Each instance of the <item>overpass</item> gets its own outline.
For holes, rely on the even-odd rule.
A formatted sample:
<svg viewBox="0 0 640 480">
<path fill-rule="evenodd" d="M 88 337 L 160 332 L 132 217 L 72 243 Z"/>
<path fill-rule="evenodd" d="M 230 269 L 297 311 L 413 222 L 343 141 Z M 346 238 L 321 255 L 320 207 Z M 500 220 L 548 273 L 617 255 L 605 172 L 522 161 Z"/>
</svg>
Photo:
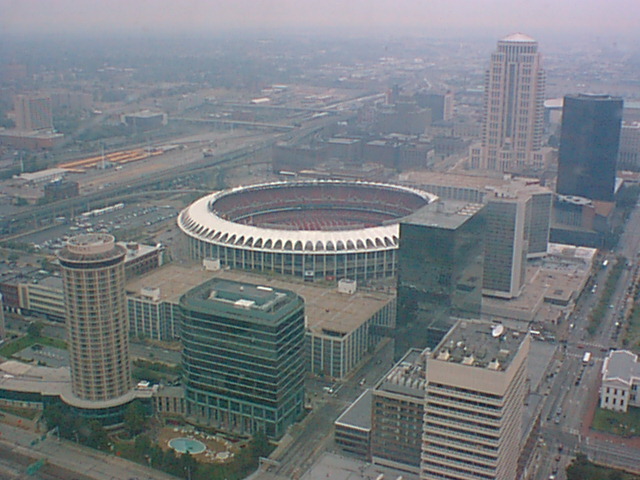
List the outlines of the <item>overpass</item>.
<svg viewBox="0 0 640 480">
<path fill-rule="evenodd" d="M 256 129 L 263 128 L 278 131 L 292 131 L 298 127 L 291 125 L 273 124 L 269 123 L 222 119 L 214 118 L 197 118 L 177 117 L 170 120 L 173 122 L 181 122 L 202 124 L 206 124 L 228 126 L 234 126 L 246 128 L 252 128 Z"/>
</svg>

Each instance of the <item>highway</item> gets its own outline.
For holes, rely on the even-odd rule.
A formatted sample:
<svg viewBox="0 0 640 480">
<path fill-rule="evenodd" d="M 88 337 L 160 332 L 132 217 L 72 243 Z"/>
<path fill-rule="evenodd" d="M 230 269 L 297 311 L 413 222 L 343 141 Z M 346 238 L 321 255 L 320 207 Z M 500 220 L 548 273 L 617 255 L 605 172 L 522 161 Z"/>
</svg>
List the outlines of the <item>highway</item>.
<svg viewBox="0 0 640 480">
<path fill-rule="evenodd" d="M 173 476 L 123 459 L 113 455 L 92 449 L 64 440 L 59 440 L 54 436 L 50 436 L 44 440 L 40 439 L 41 435 L 5 424 L 0 423 L 0 478 L 15 479 L 31 478 L 45 480 L 128 480 L 132 479 L 143 480 L 177 480 Z M 34 476 L 25 475 L 26 467 L 40 459 L 46 459 L 47 464 Z"/>
<path fill-rule="evenodd" d="M 227 167 L 242 164 L 246 165 L 250 164 L 249 158 L 270 147 L 278 140 L 279 136 L 275 136 L 270 139 L 255 143 L 233 151 L 212 157 L 205 157 L 184 165 L 179 163 L 173 167 L 152 175 L 147 175 L 111 186 L 85 195 L 38 206 L 31 206 L 23 212 L 14 215 L 9 219 L 2 220 L 9 236 L 3 236 L 2 241 L 18 238 L 17 232 L 35 228 L 41 225 L 42 220 L 52 224 L 56 216 L 66 215 L 74 209 L 84 209 L 90 204 L 94 207 L 103 206 L 102 204 L 112 203 L 122 196 L 132 192 L 156 189 L 165 182 L 172 181 L 184 175 L 193 175 L 201 171 L 218 166 Z M 200 152 L 198 157 L 203 157 Z"/>
<path fill-rule="evenodd" d="M 88 204 L 96 208 L 113 202 L 130 193 L 162 188 L 162 183 L 174 181 L 182 177 L 195 175 L 209 169 L 219 167 L 223 168 L 270 163 L 272 158 L 267 154 L 268 149 L 278 142 L 292 142 L 313 134 L 330 124 L 344 120 L 352 116 L 346 112 L 337 115 L 306 120 L 302 126 L 293 131 L 282 133 L 260 134 L 258 138 L 247 138 L 245 144 L 238 148 L 222 147 L 211 157 L 202 157 L 201 146 L 183 151 L 170 152 L 165 156 L 170 160 L 162 171 L 141 172 L 138 176 L 125 176 L 126 180 L 110 182 L 108 186 L 101 180 L 99 185 L 88 185 L 89 189 L 98 188 L 81 196 L 27 208 L 9 218 L 0 217 L 0 229 L 6 233 L 0 238 L 0 242 L 20 238 L 20 232 L 31 230 L 53 223 L 57 216 L 68 215 L 76 209 L 86 210 Z M 153 162 L 166 162 L 163 155 L 154 158 Z M 127 166 L 134 170 L 139 167 Z M 141 166 L 149 160 L 143 160 Z"/>
</svg>

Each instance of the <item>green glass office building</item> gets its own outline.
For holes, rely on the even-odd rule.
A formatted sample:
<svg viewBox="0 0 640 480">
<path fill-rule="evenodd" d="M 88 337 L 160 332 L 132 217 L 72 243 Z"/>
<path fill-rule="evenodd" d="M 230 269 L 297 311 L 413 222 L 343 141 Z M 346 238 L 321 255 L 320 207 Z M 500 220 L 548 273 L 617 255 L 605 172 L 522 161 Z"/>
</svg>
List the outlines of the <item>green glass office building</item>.
<svg viewBox="0 0 640 480">
<path fill-rule="evenodd" d="M 302 298 L 290 291 L 217 279 L 213 279 L 187 292 L 181 299 L 184 380 L 188 414 L 200 421 L 224 430 L 247 434 L 263 431 L 271 438 L 278 439 L 285 433 L 287 427 L 301 417 L 304 405 L 304 303 Z"/>
<path fill-rule="evenodd" d="M 481 205 L 455 201 L 441 201 L 424 207 L 401 221 L 398 258 L 397 312 L 394 336 L 395 342 L 394 357 L 399 360 L 410 348 L 434 348 L 459 318 L 479 318 L 481 311 L 483 267 L 484 223 Z"/>
</svg>

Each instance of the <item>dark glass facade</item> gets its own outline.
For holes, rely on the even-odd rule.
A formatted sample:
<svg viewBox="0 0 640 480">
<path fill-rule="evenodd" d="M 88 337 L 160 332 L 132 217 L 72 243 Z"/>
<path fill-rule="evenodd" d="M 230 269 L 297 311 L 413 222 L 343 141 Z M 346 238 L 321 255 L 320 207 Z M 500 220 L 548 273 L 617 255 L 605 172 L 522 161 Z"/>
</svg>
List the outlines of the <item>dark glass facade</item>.
<svg viewBox="0 0 640 480">
<path fill-rule="evenodd" d="M 529 235 L 529 225 L 531 206 L 531 198 L 499 198 L 490 200 L 485 209 L 485 241 L 483 287 L 486 294 L 510 298 L 519 295 L 525 280 L 526 267 L 527 245 L 526 239 Z"/>
<path fill-rule="evenodd" d="M 400 245 L 398 253 L 398 264 L 397 313 L 395 335 L 395 359 L 400 358 L 410 348 L 434 348 L 453 325 L 455 318 L 479 318 L 481 309 L 483 266 L 484 224 L 481 205 L 450 201 L 427 206 L 402 221 L 400 225 Z"/>
<path fill-rule="evenodd" d="M 622 98 L 605 95 L 579 95 L 565 95 L 564 102 L 558 165 L 557 194 L 579 196 L 602 201 L 613 201 L 617 160 L 623 108 Z"/>
<path fill-rule="evenodd" d="M 289 426 L 302 415 L 304 402 L 304 304 L 302 298 L 292 292 L 222 280 L 214 279 L 186 293 L 181 299 L 184 379 L 188 413 L 200 420 L 226 430 L 250 434 L 263 430 L 270 438 L 280 438 Z"/>
</svg>

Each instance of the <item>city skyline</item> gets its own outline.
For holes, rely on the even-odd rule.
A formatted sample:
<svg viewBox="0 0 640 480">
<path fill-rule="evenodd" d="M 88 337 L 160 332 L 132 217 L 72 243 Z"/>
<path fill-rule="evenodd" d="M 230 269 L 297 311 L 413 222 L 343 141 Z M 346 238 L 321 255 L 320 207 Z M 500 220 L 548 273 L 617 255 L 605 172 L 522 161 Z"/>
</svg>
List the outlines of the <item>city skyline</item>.
<svg viewBox="0 0 640 480">
<path fill-rule="evenodd" d="M 596 432 L 601 408 L 632 407 L 637 383 L 624 390 L 605 382 L 602 366 L 621 348 L 628 364 L 640 351 L 640 144 L 633 135 L 640 126 L 640 57 L 637 0 L 566 0 L 557 6 L 548 0 L 357 0 L 347 3 L 312 0 L 154 0 L 61 0 L 54 2 L 0 0 L 0 355 L 1 390 L 0 471 L 61 467 L 60 480 L 75 474 L 107 478 L 217 478 L 269 480 L 347 476 L 358 478 L 548 480 L 599 480 L 612 475 L 570 475 L 587 460 L 640 474 L 639 454 L 623 431 Z M 569 109 L 572 97 L 619 99 L 619 109 Z M 613 147 L 621 126 L 627 128 L 625 171 L 617 170 Z M 614 199 L 562 188 L 567 175 L 581 187 L 603 190 Z M 17 447 L 44 459 L 28 465 L 13 453 Z M 85 455 L 61 438 L 100 450 Z M 13 409 L 20 409 L 22 428 L 14 432 Z"/>
<path fill-rule="evenodd" d="M 640 4 L 632 0 L 617 0 L 613 5 L 597 0 L 579 1 L 573 0 L 552 4 L 544 0 L 529 2 L 514 2 L 507 0 L 488 0 L 480 2 L 471 2 L 464 0 L 425 2 L 405 0 L 399 3 L 386 0 L 371 2 L 360 0 L 346 4 L 333 0 L 320 2 L 316 0 L 256 2 L 244 0 L 238 2 L 193 0 L 177 3 L 169 0 L 132 2 L 117 0 L 107 2 L 95 1 L 62 0 L 54 3 L 31 1 L 0 0 L 0 25 L 5 33 L 91 33 L 95 34 L 137 32 L 147 35 L 155 33 L 211 33 L 284 30 L 308 32 L 315 29 L 329 31 L 348 31 L 354 34 L 387 34 L 395 31 L 403 35 L 418 35 L 450 37 L 469 34 L 498 35 L 513 32 L 524 31 L 534 36 L 550 33 L 597 35 L 614 35 L 621 38 L 638 36 L 635 19 L 640 16 Z"/>
</svg>

